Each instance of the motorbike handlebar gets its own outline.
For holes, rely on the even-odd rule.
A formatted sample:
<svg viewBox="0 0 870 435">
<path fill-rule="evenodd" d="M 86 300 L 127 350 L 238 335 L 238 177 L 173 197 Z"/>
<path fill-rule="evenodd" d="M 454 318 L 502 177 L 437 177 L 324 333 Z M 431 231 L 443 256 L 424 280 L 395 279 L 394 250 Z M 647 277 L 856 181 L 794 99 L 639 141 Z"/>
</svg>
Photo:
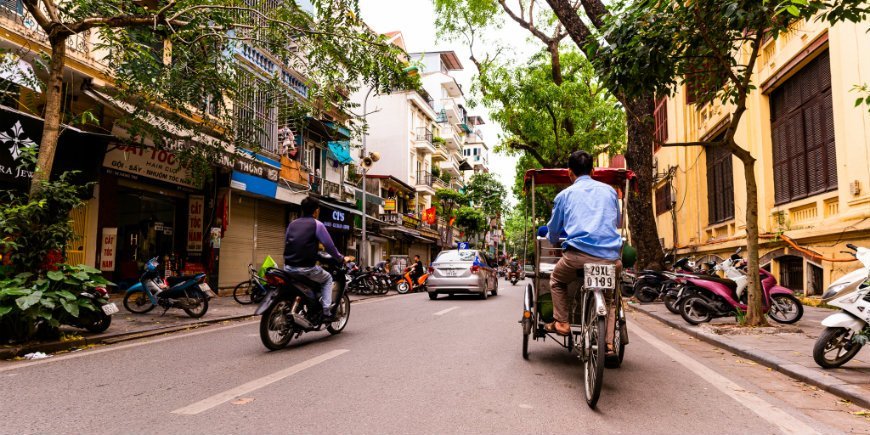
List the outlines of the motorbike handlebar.
<svg viewBox="0 0 870 435">
<path fill-rule="evenodd" d="M 859 250 L 858 249 L 858 247 L 856 245 L 849 243 L 845 245 L 847 246 L 846 247 L 855 251 Z"/>
</svg>

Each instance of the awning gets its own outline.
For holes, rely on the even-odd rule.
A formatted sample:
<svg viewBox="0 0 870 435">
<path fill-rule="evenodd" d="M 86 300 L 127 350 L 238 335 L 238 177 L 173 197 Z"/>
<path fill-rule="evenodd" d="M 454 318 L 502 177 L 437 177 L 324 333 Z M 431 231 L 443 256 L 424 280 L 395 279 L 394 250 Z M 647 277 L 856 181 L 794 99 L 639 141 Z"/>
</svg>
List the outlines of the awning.
<svg viewBox="0 0 870 435">
<path fill-rule="evenodd" d="M 362 211 L 352 208 L 346 206 L 340 205 L 320 199 L 320 205 L 344 211 L 351 213 L 358 216 L 362 216 Z"/>
<path fill-rule="evenodd" d="M 327 144 L 332 157 L 341 164 L 346 165 L 354 162 L 350 154 L 350 145 L 348 141 L 329 141 Z"/>
<path fill-rule="evenodd" d="M 467 159 L 462 159 L 459 166 L 459 169 L 464 171 L 471 170 L 473 169 L 471 165 L 468 163 Z"/>
<path fill-rule="evenodd" d="M 31 64 L 14 54 L 8 53 L 0 57 L 0 78 L 11 82 L 29 89 L 38 90 L 40 82 L 36 76 Z"/>
</svg>

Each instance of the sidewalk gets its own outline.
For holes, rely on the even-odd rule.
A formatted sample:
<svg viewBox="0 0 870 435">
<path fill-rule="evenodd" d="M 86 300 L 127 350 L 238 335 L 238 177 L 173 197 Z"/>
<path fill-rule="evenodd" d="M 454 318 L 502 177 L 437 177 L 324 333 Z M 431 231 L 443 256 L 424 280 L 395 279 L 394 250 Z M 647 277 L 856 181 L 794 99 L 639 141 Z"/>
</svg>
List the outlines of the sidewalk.
<svg viewBox="0 0 870 435">
<path fill-rule="evenodd" d="M 710 324 L 694 326 L 688 324 L 678 315 L 670 313 L 662 304 L 632 304 L 628 305 L 634 310 L 643 313 L 692 336 L 727 350 L 735 354 L 776 370 L 801 381 L 841 397 L 863 407 L 870 407 L 870 350 L 866 346 L 850 361 L 840 368 L 825 370 L 816 365 L 812 357 L 812 351 L 815 341 L 824 329 L 820 321 L 836 311 L 805 306 L 803 318 L 795 325 L 780 325 L 771 321 L 772 328 L 745 329 L 735 328 L 735 318 L 714 319 Z"/>
<path fill-rule="evenodd" d="M 257 305 L 240 305 L 230 296 L 219 296 L 210 300 L 208 311 L 202 318 L 196 319 L 190 317 L 181 309 L 170 309 L 163 315 L 163 309 L 158 307 L 145 314 L 132 314 L 123 307 L 123 295 L 112 295 L 111 301 L 117 304 L 120 311 L 112 316 L 112 322 L 107 331 L 97 334 L 81 329 L 65 326 L 61 328 L 62 335 L 66 335 L 66 339 L 47 342 L 33 342 L 15 345 L 0 345 L 0 360 L 12 358 L 34 352 L 51 353 L 101 344 L 109 344 L 184 330 L 214 323 L 252 318 Z M 379 298 L 398 295 L 394 290 L 385 295 L 349 295 L 352 302 L 373 298 Z"/>
</svg>

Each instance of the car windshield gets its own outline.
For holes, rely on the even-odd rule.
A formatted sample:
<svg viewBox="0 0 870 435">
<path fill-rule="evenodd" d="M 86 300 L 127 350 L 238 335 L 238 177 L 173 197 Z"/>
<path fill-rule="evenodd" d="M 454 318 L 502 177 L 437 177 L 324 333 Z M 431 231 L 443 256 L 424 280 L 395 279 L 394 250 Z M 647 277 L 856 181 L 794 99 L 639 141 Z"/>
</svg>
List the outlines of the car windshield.
<svg viewBox="0 0 870 435">
<path fill-rule="evenodd" d="M 438 262 L 468 261 L 474 261 L 476 256 L 476 251 L 466 250 L 453 250 L 449 251 L 445 251 L 440 253 L 436 260 Z"/>
</svg>

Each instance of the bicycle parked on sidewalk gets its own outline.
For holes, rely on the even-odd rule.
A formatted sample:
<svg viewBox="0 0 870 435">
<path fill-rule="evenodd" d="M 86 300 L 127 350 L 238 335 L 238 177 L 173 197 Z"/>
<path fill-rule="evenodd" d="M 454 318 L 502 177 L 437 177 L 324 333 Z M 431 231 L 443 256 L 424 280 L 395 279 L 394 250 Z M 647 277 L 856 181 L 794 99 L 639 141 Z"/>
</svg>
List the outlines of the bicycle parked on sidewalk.
<svg viewBox="0 0 870 435">
<path fill-rule="evenodd" d="M 249 264 L 249 280 L 238 283 L 233 291 L 233 297 L 238 304 L 246 305 L 261 302 L 268 292 L 266 287 L 268 284 L 264 278 L 260 277 L 258 273 L 254 268 L 252 264 Z"/>
</svg>

